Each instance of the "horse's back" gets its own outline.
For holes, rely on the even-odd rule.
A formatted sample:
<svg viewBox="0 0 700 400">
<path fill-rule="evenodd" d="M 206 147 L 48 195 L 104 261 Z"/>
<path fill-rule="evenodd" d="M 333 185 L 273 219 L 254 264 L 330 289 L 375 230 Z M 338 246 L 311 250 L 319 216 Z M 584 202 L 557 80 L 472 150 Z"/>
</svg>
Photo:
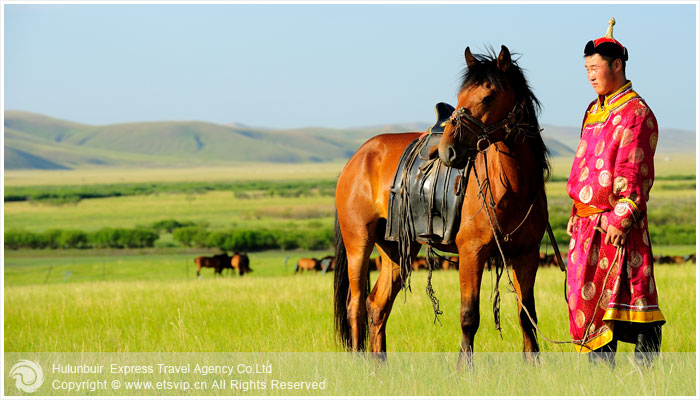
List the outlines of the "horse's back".
<svg viewBox="0 0 700 400">
<path fill-rule="evenodd" d="M 337 207 L 342 208 L 342 203 L 358 207 L 365 201 L 375 205 L 374 210 L 379 213 L 382 218 L 386 218 L 389 193 L 401 156 L 408 145 L 422 134 L 421 132 L 412 132 L 408 133 L 381 134 L 371 138 L 362 145 L 352 156 L 341 173 L 338 180 L 336 196 L 338 200 Z"/>
</svg>

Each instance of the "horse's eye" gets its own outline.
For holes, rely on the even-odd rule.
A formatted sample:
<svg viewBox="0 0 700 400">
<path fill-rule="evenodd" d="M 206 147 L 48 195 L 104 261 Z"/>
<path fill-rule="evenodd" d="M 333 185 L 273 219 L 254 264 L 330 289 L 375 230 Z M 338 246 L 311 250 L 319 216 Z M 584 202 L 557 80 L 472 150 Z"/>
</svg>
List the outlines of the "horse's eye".
<svg viewBox="0 0 700 400">
<path fill-rule="evenodd" d="M 493 101 L 494 97 L 492 95 L 488 95 L 482 99 L 482 104 L 487 105 L 491 103 Z"/>
</svg>

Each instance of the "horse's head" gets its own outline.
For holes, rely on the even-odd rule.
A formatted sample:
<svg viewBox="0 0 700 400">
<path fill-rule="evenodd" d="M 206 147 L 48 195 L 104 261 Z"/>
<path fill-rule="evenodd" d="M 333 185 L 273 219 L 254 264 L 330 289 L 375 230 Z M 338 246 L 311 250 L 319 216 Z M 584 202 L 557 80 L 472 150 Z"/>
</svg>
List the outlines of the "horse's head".
<svg viewBox="0 0 700 400">
<path fill-rule="evenodd" d="M 511 59 L 510 51 L 503 45 L 498 57 L 478 55 L 473 55 L 468 46 L 465 51 L 465 58 L 467 67 L 460 90 L 456 110 L 446 124 L 442 138 L 438 148 L 441 161 L 448 166 L 461 169 L 467 164 L 467 159 L 477 151 L 485 150 L 495 138 L 506 127 L 514 122 L 515 108 L 518 101 L 518 75 L 522 76 L 522 72 Z"/>
</svg>

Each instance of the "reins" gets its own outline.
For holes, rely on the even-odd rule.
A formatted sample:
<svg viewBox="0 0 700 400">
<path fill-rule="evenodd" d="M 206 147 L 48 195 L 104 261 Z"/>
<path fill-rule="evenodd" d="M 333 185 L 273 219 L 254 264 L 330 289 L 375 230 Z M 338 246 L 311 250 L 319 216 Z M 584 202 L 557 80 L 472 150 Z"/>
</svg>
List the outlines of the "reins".
<svg viewBox="0 0 700 400">
<path fill-rule="evenodd" d="M 496 212 L 488 172 L 486 172 L 484 181 L 480 183 L 476 168 L 474 168 L 474 176 L 480 189 L 479 197 L 482 201 L 482 209 L 486 206 L 489 223 L 501 258 L 502 266 L 508 272 L 506 274 L 510 288 L 515 295 L 518 303 L 527 316 L 530 322 L 542 338 L 551 343 L 556 344 L 574 344 L 584 347 L 589 348 L 586 344 L 591 333 L 590 329 L 593 319 L 587 324 L 583 339 L 573 340 L 554 340 L 547 337 L 543 333 L 518 294 L 510 275 L 510 273 L 506 259 L 496 227 L 507 243 L 508 241 L 502 231 L 495 216 Z M 496 329 L 500 331 L 500 318 L 496 315 L 499 311 L 500 297 L 498 286 L 501 274 L 497 269 L 497 278 L 494 291 L 495 295 L 494 304 L 494 318 L 496 325 Z M 616 254 L 605 278 L 603 285 L 605 287 L 610 274 L 622 251 L 622 247 L 618 247 Z M 539 196 L 539 190 L 529 209 L 521 223 L 508 235 L 512 235 L 524 222 L 529 217 L 532 207 Z M 488 163 L 486 153 L 487 149 L 479 150 L 483 157 L 485 171 L 488 171 Z M 599 307 L 605 291 L 601 289 L 601 294 L 596 305 L 596 312 Z M 491 199 L 491 203 L 487 202 L 487 193 Z M 556 242 L 552 240 L 553 246 L 556 247 Z"/>
<path fill-rule="evenodd" d="M 524 225 L 540 195 L 541 190 L 537 192 L 522 220 L 510 233 L 505 234 L 496 217 L 496 205 L 490 183 L 487 152 L 493 141 L 489 135 L 503 128 L 506 139 L 511 135 L 515 135 L 515 139 L 535 136 L 529 132 L 542 132 L 537 127 L 525 122 L 516 122 L 522 110 L 516 104 L 503 120 L 488 126 L 472 116 L 470 112 L 463 107 L 455 110 L 449 121 L 455 126 L 455 136 L 461 139 L 463 127 L 476 137 L 476 145 L 470 152 L 482 154 L 485 174 L 484 180 L 480 181 L 476 168 L 472 168 L 479 190 L 479 197 L 482 201 L 482 206 L 472 218 L 476 216 L 482 209 L 486 208 L 489 222 L 500 256 L 501 268 L 506 268 L 509 285 L 516 297 L 518 303 L 538 333 L 547 341 L 554 344 L 576 344 L 584 346 L 587 336 L 580 340 L 553 340 L 544 335 L 534 319 L 518 294 L 510 275 L 508 265 L 499 235 L 503 237 L 503 241 L 507 243 L 511 241 L 513 235 Z M 497 264 L 493 311 L 496 328 L 500 332 L 500 293 L 498 288 L 501 275 Z M 555 252 L 556 258 L 563 272 L 565 269 L 550 227 L 547 220 L 547 227 Z M 475 161 L 474 155 L 468 163 Z M 480 132 L 476 131 L 473 126 L 477 127 Z"/>
</svg>

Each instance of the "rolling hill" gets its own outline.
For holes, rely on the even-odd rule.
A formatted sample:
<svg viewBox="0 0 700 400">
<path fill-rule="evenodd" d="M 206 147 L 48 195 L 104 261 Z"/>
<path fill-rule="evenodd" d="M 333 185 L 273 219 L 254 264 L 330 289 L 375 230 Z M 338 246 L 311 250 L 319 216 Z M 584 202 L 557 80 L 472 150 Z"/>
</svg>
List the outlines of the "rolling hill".
<svg viewBox="0 0 700 400">
<path fill-rule="evenodd" d="M 367 139 L 382 132 L 398 132 L 421 131 L 429 127 L 431 123 L 414 123 L 344 129 L 333 129 L 318 127 L 282 130 L 251 127 L 236 124 L 222 125 L 199 121 L 125 123 L 108 125 L 87 125 L 22 111 L 6 111 L 4 125 L 4 165 L 6 169 L 76 169 L 94 166 L 110 166 L 137 165 L 142 167 L 204 165 L 220 165 L 235 162 L 271 162 L 288 163 L 319 162 L 346 159 Z M 553 155 L 572 155 L 578 140 L 577 129 L 544 126 L 545 141 Z M 695 137 L 692 132 L 674 131 L 671 144 L 680 144 L 679 149 L 695 148 Z M 669 142 L 661 135 L 660 148 Z"/>
</svg>

